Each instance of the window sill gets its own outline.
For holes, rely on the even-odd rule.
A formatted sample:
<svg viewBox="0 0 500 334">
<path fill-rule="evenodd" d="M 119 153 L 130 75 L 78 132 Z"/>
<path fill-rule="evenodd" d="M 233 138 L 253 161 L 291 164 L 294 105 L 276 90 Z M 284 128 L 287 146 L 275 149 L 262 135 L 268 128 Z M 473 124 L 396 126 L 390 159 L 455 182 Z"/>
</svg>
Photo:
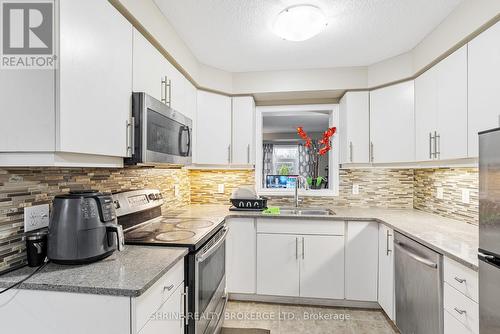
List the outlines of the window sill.
<svg viewBox="0 0 500 334">
<path fill-rule="evenodd" d="M 308 190 L 300 189 L 299 194 L 300 197 L 334 197 L 339 195 L 333 190 L 331 189 L 312 189 Z M 294 197 L 295 189 L 267 189 L 261 188 L 256 190 L 259 196 L 289 196 Z"/>
</svg>

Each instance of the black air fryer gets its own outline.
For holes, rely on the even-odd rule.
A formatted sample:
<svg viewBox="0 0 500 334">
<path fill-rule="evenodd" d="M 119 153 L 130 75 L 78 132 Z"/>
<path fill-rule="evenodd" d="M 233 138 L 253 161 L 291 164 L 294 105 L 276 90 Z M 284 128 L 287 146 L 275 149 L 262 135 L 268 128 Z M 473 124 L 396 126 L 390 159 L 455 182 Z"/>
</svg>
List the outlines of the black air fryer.
<svg viewBox="0 0 500 334">
<path fill-rule="evenodd" d="M 94 262 L 111 255 L 116 249 L 122 250 L 124 244 L 123 231 L 121 226 L 117 224 L 115 209 L 111 194 L 106 194 L 93 190 L 75 191 L 68 194 L 56 196 L 53 203 L 53 209 L 49 224 L 48 245 L 47 257 L 53 262 L 63 264 L 82 264 Z"/>
</svg>

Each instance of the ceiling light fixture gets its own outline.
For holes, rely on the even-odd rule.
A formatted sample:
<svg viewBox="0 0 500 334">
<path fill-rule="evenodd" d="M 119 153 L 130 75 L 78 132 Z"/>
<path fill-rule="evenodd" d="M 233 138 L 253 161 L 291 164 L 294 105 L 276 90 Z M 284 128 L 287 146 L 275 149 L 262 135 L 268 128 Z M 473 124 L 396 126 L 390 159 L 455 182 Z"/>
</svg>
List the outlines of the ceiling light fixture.
<svg viewBox="0 0 500 334">
<path fill-rule="evenodd" d="M 279 13 L 273 26 L 274 32 L 280 37 L 286 40 L 293 41 L 303 41 L 311 38 L 315 36 L 325 29 L 328 24 L 326 17 L 322 11 L 318 7 L 311 5 L 296 5 L 288 8 Z"/>
</svg>

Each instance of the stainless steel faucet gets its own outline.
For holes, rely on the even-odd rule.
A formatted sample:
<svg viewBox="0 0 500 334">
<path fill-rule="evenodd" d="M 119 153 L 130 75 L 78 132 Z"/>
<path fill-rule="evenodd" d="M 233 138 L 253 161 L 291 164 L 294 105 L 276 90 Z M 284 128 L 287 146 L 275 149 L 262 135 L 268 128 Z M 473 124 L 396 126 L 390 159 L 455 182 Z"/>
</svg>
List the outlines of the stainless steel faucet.
<svg viewBox="0 0 500 334">
<path fill-rule="evenodd" d="M 297 175 L 299 176 L 296 176 L 295 190 L 295 207 L 299 207 L 299 193 L 298 191 L 301 186 L 301 182 L 304 188 L 304 189 L 308 190 L 309 188 L 309 186 L 306 178 L 301 175 Z"/>
</svg>

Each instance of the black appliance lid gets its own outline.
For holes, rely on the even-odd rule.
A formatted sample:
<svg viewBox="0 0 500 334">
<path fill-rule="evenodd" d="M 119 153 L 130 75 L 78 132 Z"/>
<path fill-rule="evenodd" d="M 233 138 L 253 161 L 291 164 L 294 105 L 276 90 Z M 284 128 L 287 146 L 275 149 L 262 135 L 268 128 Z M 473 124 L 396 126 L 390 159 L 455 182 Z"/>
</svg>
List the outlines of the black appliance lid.
<svg viewBox="0 0 500 334">
<path fill-rule="evenodd" d="M 76 191 L 71 191 L 67 194 L 64 194 L 55 196 L 55 198 L 64 199 L 89 198 L 92 198 L 98 196 L 107 196 L 105 195 L 112 196 L 110 195 L 112 194 L 99 192 L 98 190 L 74 190 Z"/>
</svg>

